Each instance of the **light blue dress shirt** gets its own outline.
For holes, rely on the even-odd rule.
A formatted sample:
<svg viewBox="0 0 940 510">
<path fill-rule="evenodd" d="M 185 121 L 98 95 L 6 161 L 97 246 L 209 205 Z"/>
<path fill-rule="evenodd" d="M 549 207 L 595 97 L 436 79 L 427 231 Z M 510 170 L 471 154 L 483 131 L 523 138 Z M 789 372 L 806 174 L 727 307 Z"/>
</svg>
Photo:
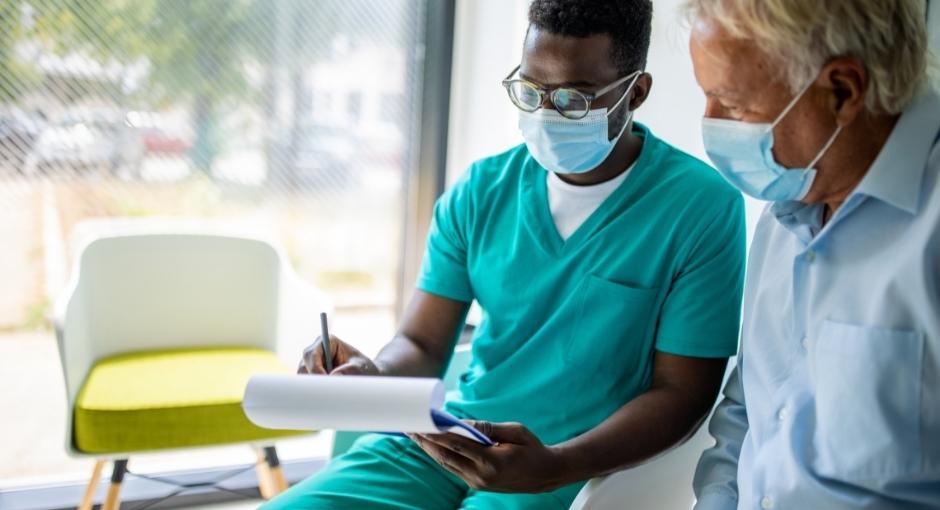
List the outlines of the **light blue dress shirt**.
<svg viewBox="0 0 940 510">
<path fill-rule="evenodd" d="M 791 202 L 770 204 L 761 217 L 752 244 L 745 287 L 741 355 L 709 427 L 717 445 L 703 454 L 695 476 L 696 509 L 783 509 L 806 510 L 940 508 L 940 182 L 940 94 L 928 90 L 904 111 L 879 155 L 859 185 L 823 228 L 821 222 L 823 206 Z"/>
</svg>

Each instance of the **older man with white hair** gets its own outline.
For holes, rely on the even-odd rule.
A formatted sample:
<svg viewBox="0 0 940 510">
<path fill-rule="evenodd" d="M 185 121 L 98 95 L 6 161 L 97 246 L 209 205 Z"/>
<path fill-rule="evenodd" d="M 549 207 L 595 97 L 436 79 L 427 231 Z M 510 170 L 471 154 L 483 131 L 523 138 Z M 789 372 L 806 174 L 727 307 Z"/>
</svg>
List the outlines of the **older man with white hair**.
<svg viewBox="0 0 940 510">
<path fill-rule="evenodd" d="M 687 7 L 693 26 L 690 48 L 697 81 L 708 98 L 702 128 L 706 150 L 722 175 L 744 193 L 771 202 L 759 220 L 748 263 L 741 355 L 709 428 L 718 443 L 702 455 L 695 478 L 697 509 L 877 509 L 940 508 L 940 151 L 940 97 L 929 82 L 924 0 L 690 0 Z"/>
</svg>

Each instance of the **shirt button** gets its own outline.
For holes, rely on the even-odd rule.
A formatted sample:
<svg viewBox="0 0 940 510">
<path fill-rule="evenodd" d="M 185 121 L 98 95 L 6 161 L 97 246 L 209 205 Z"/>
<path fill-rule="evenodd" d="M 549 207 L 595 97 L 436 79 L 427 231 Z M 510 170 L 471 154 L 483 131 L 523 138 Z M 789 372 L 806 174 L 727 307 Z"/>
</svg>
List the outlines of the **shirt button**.
<svg viewBox="0 0 940 510">
<path fill-rule="evenodd" d="M 801 345 L 804 350 L 808 348 L 808 340 L 805 336 L 801 338 L 800 343 Z"/>
<path fill-rule="evenodd" d="M 788 412 L 787 414 L 787 409 L 783 406 L 777 413 L 777 418 L 780 422 L 786 419 Z"/>
<path fill-rule="evenodd" d="M 816 257 L 816 255 L 815 251 L 811 250 L 806 252 L 805 257 L 805 261 L 808 263 L 813 263 Z"/>
<path fill-rule="evenodd" d="M 761 500 L 760 505 L 762 509 L 767 510 L 774 508 L 774 504 L 773 500 L 769 497 L 764 496 Z"/>
</svg>

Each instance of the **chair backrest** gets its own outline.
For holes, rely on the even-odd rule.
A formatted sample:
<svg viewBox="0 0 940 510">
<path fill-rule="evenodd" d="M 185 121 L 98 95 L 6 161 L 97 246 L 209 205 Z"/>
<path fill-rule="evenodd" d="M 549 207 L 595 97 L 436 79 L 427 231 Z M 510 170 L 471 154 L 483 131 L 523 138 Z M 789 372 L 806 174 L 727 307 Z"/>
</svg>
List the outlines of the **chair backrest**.
<svg viewBox="0 0 940 510">
<path fill-rule="evenodd" d="M 80 249 L 69 287 L 57 303 L 56 330 L 70 407 L 88 371 L 97 359 L 124 352 L 197 346 L 233 345 L 252 346 L 276 350 L 282 257 L 270 244 L 260 240 L 208 234 L 152 234 L 144 233 L 101 237 L 93 240 Z"/>
<path fill-rule="evenodd" d="M 269 244 L 256 240 L 221 236 L 160 234 L 126 236 L 97 239 L 87 246 L 81 256 L 78 298 L 86 301 L 89 333 L 99 356 L 131 351 L 192 346 L 237 345 L 272 347 L 276 337 L 279 273 L 279 256 Z"/>
</svg>

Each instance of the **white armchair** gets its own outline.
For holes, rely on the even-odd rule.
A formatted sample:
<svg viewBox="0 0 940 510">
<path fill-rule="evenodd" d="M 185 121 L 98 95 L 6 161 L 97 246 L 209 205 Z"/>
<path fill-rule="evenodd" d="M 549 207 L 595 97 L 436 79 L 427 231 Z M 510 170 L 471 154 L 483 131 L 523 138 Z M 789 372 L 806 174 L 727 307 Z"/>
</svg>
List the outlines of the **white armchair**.
<svg viewBox="0 0 940 510">
<path fill-rule="evenodd" d="M 115 355 L 193 348 L 223 349 L 235 346 L 269 353 L 270 360 L 256 366 L 294 368 L 298 354 L 318 330 L 318 313 L 330 309 L 327 297 L 297 277 L 285 255 L 273 244 L 256 238 L 212 234 L 204 229 L 154 224 L 142 220 L 100 230 L 79 247 L 70 282 L 56 303 L 55 327 L 66 388 L 68 406 L 65 445 L 68 455 L 98 460 L 81 509 L 91 508 L 97 482 L 105 462 L 113 458 L 115 471 L 104 508 L 116 508 L 119 486 L 129 457 L 135 450 L 82 451 L 75 443 L 75 411 L 83 387 L 98 364 Z M 284 485 L 272 445 L 275 437 L 233 433 L 213 444 L 244 442 L 254 444 L 265 457 L 259 460 L 259 474 L 269 477 L 270 485 L 261 491 L 271 493 Z M 163 440 L 167 449 L 197 446 Z M 162 386 L 156 380 L 145 389 Z M 179 372 L 164 375 L 179 379 Z"/>
</svg>

